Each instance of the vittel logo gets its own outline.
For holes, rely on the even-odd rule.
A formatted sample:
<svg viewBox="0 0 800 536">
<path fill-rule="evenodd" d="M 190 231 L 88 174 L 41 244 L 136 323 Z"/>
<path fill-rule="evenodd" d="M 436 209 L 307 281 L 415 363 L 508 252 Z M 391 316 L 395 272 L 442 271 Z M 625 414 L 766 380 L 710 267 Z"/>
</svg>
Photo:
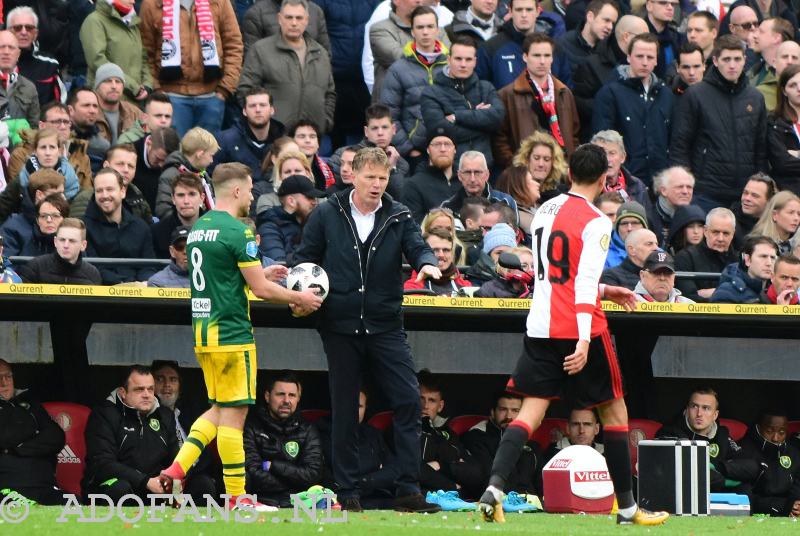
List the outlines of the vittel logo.
<svg viewBox="0 0 800 536">
<path fill-rule="evenodd" d="M 574 478 L 575 482 L 601 482 L 610 481 L 610 476 L 608 471 L 576 471 L 574 474 Z"/>
<path fill-rule="evenodd" d="M 570 459 L 560 459 L 558 460 L 554 460 L 551 465 L 551 468 L 556 469 L 562 469 L 566 468 L 571 464 L 572 460 Z"/>
</svg>

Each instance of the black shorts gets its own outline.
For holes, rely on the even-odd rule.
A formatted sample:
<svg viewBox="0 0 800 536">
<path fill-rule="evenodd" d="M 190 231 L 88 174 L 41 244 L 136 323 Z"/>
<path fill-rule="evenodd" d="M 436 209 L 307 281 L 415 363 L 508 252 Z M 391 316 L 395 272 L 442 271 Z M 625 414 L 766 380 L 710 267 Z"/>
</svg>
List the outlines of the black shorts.
<svg viewBox="0 0 800 536">
<path fill-rule="evenodd" d="M 564 359 L 574 353 L 577 341 L 573 339 L 550 339 L 525 337 L 523 352 L 507 385 L 507 391 L 522 396 L 552 400 L 564 398 L 575 408 L 591 408 L 624 396 L 623 381 L 617 357 L 612 344 L 609 332 L 605 332 L 590 340 L 587 362 L 583 369 L 575 375 L 569 375 L 563 370 Z"/>
</svg>

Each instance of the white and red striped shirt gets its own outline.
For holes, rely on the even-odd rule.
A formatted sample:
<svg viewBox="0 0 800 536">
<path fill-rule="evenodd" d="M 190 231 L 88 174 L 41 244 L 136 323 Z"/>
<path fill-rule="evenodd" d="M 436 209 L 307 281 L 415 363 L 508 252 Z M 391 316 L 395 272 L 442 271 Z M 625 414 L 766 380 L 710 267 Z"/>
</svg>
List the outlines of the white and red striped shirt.
<svg viewBox="0 0 800 536">
<path fill-rule="evenodd" d="M 572 339 L 590 340 L 607 330 L 607 321 L 601 306 L 598 285 L 609 245 L 612 226 L 611 221 L 585 198 L 577 194 L 570 193 L 560 195 L 543 204 L 536 212 L 531 228 L 536 276 L 532 304 L 527 320 L 527 336 L 535 338 Z"/>
</svg>

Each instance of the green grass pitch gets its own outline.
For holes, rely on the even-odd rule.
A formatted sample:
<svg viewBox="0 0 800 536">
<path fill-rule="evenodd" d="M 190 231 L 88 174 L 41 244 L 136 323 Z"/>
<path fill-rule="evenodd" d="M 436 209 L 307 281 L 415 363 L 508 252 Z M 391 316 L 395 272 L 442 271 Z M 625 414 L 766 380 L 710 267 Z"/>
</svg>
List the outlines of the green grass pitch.
<svg viewBox="0 0 800 536">
<path fill-rule="evenodd" d="M 391 511 L 374 511 L 349 515 L 346 522 L 334 523 L 314 522 L 305 517 L 301 522 L 291 522 L 295 514 L 290 510 L 263 514 L 253 523 L 218 520 L 212 523 L 200 523 L 188 519 L 181 523 L 173 522 L 174 511 L 152 514 L 163 520 L 160 524 L 146 521 L 150 514 L 146 512 L 140 521 L 132 523 L 115 518 L 105 523 L 80 523 L 76 521 L 77 516 L 70 516 L 65 524 L 57 522 L 62 508 L 33 506 L 25 520 L 16 524 L 0 522 L 0 535 L 15 535 L 134 536 L 140 534 L 162 534 L 172 536 L 234 536 L 248 534 L 270 535 L 361 536 L 387 535 L 396 536 L 440 536 L 453 534 L 542 535 L 634 535 L 742 535 L 747 534 L 770 536 L 800 534 L 800 524 L 795 519 L 755 517 L 672 517 L 664 527 L 615 526 L 613 516 L 564 515 L 539 513 L 533 514 L 507 514 L 507 523 L 500 525 L 483 523 L 475 513 L 441 513 L 430 515 L 402 514 Z M 127 516 L 133 516 L 138 511 L 132 508 L 124 511 Z M 108 510 L 98 508 L 98 516 Z"/>
</svg>

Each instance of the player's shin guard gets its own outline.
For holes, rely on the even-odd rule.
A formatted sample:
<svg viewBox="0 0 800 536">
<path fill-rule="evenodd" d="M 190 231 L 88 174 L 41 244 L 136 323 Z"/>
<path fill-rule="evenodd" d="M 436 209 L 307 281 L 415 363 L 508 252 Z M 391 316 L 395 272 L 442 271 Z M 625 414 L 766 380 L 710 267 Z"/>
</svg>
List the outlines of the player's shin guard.
<svg viewBox="0 0 800 536">
<path fill-rule="evenodd" d="M 619 509 L 623 510 L 635 506 L 632 490 L 632 477 L 629 444 L 628 426 L 604 426 L 603 430 L 604 436 L 604 453 L 616 494 Z"/>
<path fill-rule="evenodd" d="M 234 428 L 224 426 L 220 426 L 218 430 L 217 444 L 223 468 L 223 477 L 226 493 L 235 497 L 245 493 L 245 456 L 243 444 L 243 432 Z"/>
<path fill-rule="evenodd" d="M 493 463 L 489 485 L 494 487 L 500 490 L 504 490 L 506 483 L 515 467 L 523 447 L 533 433 L 531 429 L 525 422 L 514 420 L 507 427 L 503 434 L 496 454 Z"/>
<path fill-rule="evenodd" d="M 215 425 L 204 418 L 200 417 L 193 424 L 189 434 L 176 457 L 175 462 L 178 463 L 185 474 L 197 460 L 206 446 L 217 436 L 217 429 Z"/>
</svg>

